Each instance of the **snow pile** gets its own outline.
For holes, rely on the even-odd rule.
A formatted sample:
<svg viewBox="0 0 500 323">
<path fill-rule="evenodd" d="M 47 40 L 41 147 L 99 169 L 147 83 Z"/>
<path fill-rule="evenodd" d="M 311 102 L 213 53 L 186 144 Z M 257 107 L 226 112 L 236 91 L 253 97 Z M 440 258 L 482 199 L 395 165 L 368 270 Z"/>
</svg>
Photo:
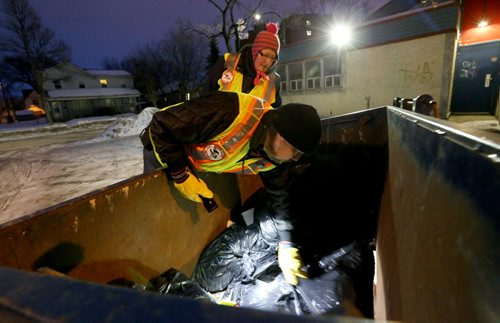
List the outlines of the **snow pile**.
<svg viewBox="0 0 500 323">
<path fill-rule="evenodd" d="M 34 122 L 20 122 L 12 124 L 8 124 L 0 126 L 0 142 L 5 142 L 13 140 L 33 138 L 36 137 L 54 135 L 62 135 L 68 133 L 83 131 L 88 131 L 102 129 L 107 126 L 106 130 L 98 137 L 88 140 L 81 141 L 81 144 L 104 141 L 116 138 L 132 136 L 137 136 L 150 122 L 154 113 L 160 109 L 152 107 L 147 107 L 139 114 L 128 113 L 120 115 L 100 117 L 95 117 L 74 119 L 63 123 L 55 123 L 51 125 L 46 122 L 46 120 Z"/>
<path fill-rule="evenodd" d="M 160 109 L 152 107 L 148 107 L 143 110 L 139 115 L 133 114 L 127 114 L 123 115 L 116 120 L 110 125 L 107 128 L 103 134 L 101 135 L 102 139 L 112 139 L 118 137 L 124 137 L 128 136 L 139 135 L 144 128 L 149 124 L 153 115 Z"/>
</svg>

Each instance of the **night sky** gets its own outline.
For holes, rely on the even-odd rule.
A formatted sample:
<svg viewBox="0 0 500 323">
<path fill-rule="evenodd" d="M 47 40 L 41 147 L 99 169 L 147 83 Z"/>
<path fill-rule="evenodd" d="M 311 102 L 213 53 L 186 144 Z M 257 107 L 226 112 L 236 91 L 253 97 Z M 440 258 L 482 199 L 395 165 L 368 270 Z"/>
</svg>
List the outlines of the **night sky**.
<svg viewBox="0 0 500 323">
<path fill-rule="evenodd" d="M 188 19 L 197 24 L 207 24 L 217 21 L 218 11 L 205 0 L 183 0 L 179 1 L 163 0 L 86 0 L 82 1 L 66 0 L 29 0 L 32 6 L 41 17 L 43 25 L 53 30 L 56 36 L 69 44 L 72 50 L 72 59 L 75 64 L 84 68 L 101 68 L 101 62 L 106 57 L 121 59 L 136 47 L 158 40 L 165 32 L 172 28 L 179 19 Z M 263 11 L 276 11 L 284 18 L 290 14 L 297 4 L 298 0 L 276 1 L 272 0 Z M 277 18 L 270 14 L 268 18 Z M 221 53 L 226 49 L 220 47 Z"/>
</svg>

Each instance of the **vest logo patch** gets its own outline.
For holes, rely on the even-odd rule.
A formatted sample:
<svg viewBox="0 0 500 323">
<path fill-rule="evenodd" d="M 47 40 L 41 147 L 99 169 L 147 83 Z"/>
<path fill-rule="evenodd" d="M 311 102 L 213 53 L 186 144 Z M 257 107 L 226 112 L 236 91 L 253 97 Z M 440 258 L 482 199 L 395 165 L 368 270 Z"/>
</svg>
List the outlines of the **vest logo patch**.
<svg viewBox="0 0 500 323">
<path fill-rule="evenodd" d="M 208 159 L 215 161 L 222 160 L 220 159 L 224 158 L 225 154 L 221 147 L 218 146 L 213 144 L 212 144 L 205 146 L 204 152 Z"/>
<path fill-rule="evenodd" d="M 222 83 L 226 84 L 231 82 L 233 79 L 233 75 L 230 70 L 225 70 L 222 75 L 221 79 Z"/>
</svg>

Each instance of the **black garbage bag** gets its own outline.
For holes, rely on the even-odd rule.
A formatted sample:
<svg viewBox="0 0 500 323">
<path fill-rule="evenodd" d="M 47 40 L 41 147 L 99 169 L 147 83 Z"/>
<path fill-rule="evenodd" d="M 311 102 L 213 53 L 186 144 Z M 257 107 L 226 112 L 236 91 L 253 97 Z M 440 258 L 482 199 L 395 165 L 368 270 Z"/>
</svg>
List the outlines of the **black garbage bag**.
<svg viewBox="0 0 500 323">
<path fill-rule="evenodd" d="M 216 302 L 215 298 L 201 287 L 196 281 L 192 280 L 186 275 L 174 268 L 171 268 L 159 276 L 154 278 L 150 282 L 155 290 L 162 294 L 168 294 L 200 300 L 206 300 L 212 302 Z"/>
<path fill-rule="evenodd" d="M 257 309 L 261 310 L 300 315 L 304 314 L 301 303 L 297 294 L 295 287 L 287 283 L 280 271 L 272 271 L 272 273 L 264 275 L 264 277 L 260 277 L 250 284 L 240 285 L 235 286 L 231 294 L 235 299 L 234 301 L 241 307 Z"/>
<path fill-rule="evenodd" d="M 235 224 L 226 230 L 206 248 L 200 258 L 193 275 L 193 279 L 199 283 L 204 289 L 211 293 L 224 291 L 230 286 L 236 284 L 243 284 L 251 282 L 261 273 L 277 261 L 277 257 L 276 253 L 278 242 L 277 230 L 273 218 L 269 216 L 256 219 L 250 226 Z"/>
<path fill-rule="evenodd" d="M 323 270 L 319 275 L 305 279 L 299 279 L 298 286 L 293 286 L 286 283 L 277 262 L 256 277 L 252 283 L 236 284 L 224 293 L 224 297 L 229 297 L 241 307 L 248 307 L 263 310 L 300 315 L 307 314 L 317 315 L 332 314 L 345 314 L 350 308 L 355 307 L 362 315 L 366 316 L 364 308 L 365 304 L 359 300 L 365 300 L 363 292 L 353 280 L 361 277 L 355 271 L 373 265 L 372 256 L 364 251 L 368 249 L 363 242 L 356 241 L 335 251 L 321 259 L 315 266 Z M 366 290 L 372 290 L 372 283 L 373 275 L 369 276 L 370 282 L 364 286 Z M 367 301 L 373 303 L 373 299 L 371 298 Z M 356 295 L 359 290 L 361 295 Z"/>
<path fill-rule="evenodd" d="M 271 248 L 268 244 L 263 250 L 256 250 L 262 245 L 255 241 L 259 236 L 255 226 L 253 231 L 240 228 L 230 230 L 218 238 L 217 242 L 211 245 L 202 256 L 193 277 L 197 281 L 201 278 L 204 282 L 199 284 L 210 292 L 219 292 L 218 297 L 242 307 L 247 307 L 262 310 L 300 315 L 307 314 L 317 315 L 330 314 L 345 314 L 348 308 L 354 307 L 366 317 L 373 317 L 373 298 L 372 294 L 374 263 L 373 254 L 366 242 L 355 241 L 328 254 L 315 263 L 306 265 L 314 275 L 308 279 L 300 279 L 299 285 L 292 286 L 285 282 L 277 261 L 276 252 L 276 242 Z M 236 235 L 251 233 L 251 243 Z M 237 250 L 239 254 L 232 254 L 232 250 Z M 251 255 L 258 255 L 256 259 L 251 259 Z M 217 255 L 222 255 L 221 259 L 217 259 Z M 265 219 L 262 223 L 269 224 Z M 246 246 L 251 249 L 243 250 Z M 237 246 L 231 244 L 242 244 Z M 203 268 L 208 265 L 208 269 Z"/>
<path fill-rule="evenodd" d="M 117 278 L 107 283 L 116 286 L 127 287 L 138 290 L 144 291 L 148 291 L 163 294 L 167 294 L 199 300 L 204 300 L 212 302 L 216 302 L 215 298 L 209 293 L 204 290 L 196 281 L 192 280 L 186 275 L 174 268 L 170 268 L 170 269 L 158 276 L 153 278 L 145 283 L 134 282 L 124 278 Z"/>
<path fill-rule="evenodd" d="M 318 271 L 322 273 L 334 270 L 340 271 L 346 274 L 350 278 L 351 282 L 350 286 L 354 289 L 354 294 L 350 298 L 351 294 L 347 290 L 347 284 L 342 287 L 345 293 L 343 296 L 344 298 L 349 296 L 352 305 L 358 309 L 363 316 L 372 318 L 374 314 L 373 305 L 373 281 L 375 269 L 375 261 L 373 253 L 373 248 L 370 242 L 362 240 L 356 240 L 351 243 L 343 247 L 336 250 L 320 259 L 317 263 L 312 264 L 318 266 Z M 309 272 L 315 272 L 311 267 Z"/>
<path fill-rule="evenodd" d="M 269 311 L 300 315 L 311 314 L 315 315 L 332 314 L 344 314 L 346 310 L 344 306 L 346 302 L 353 303 L 354 295 L 354 291 L 352 281 L 348 275 L 340 270 L 334 270 L 312 279 L 300 279 L 300 283 L 296 286 L 288 284 L 281 273 L 274 277 L 273 281 L 265 281 L 258 278 L 253 284 L 248 284 L 232 295 L 239 295 L 237 303 L 240 307 L 245 307 Z"/>
<path fill-rule="evenodd" d="M 345 314 L 346 310 L 346 303 L 350 304 L 354 303 L 355 293 L 352 280 L 348 274 L 343 271 L 338 269 L 334 269 L 314 279 L 305 279 L 301 280 L 299 285 L 296 286 L 296 290 L 300 302 L 305 313 L 314 315 L 333 314 Z"/>
<path fill-rule="evenodd" d="M 275 312 L 302 315 L 346 314 L 347 310 L 354 306 L 360 313 L 366 316 L 366 304 L 360 301 L 367 301 L 373 303 L 373 299 L 363 295 L 363 291 L 371 291 L 373 275 L 368 277 L 362 270 L 373 265 L 373 255 L 365 242 L 355 241 L 348 245 L 332 252 L 313 265 L 321 271 L 320 275 L 306 279 L 299 279 L 299 283 L 296 287 L 286 283 L 275 256 L 275 251 L 265 256 L 264 266 L 260 268 L 252 268 L 253 273 L 252 279 L 244 279 L 244 275 L 237 276 L 233 274 L 231 283 L 216 297 L 207 291 L 194 279 L 192 280 L 184 274 L 173 268 L 143 284 L 135 283 L 121 279 L 113 280 L 110 284 L 125 286 L 137 289 L 207 301 L 215 302 L 219 299 L 243 307 Z M 364 289 L 359 287 L 355 280 L 360 280 Z M 232 257 L 239 263 L 240 259 Z M 234 233 L 233 229 L 227 231 Z M 308 265 L 309 270 L 313 267 Z M 209 275 L 204 278 L 210 279 Z M 362 280 L 365 275 L 367 279 Z"/>
</svg>

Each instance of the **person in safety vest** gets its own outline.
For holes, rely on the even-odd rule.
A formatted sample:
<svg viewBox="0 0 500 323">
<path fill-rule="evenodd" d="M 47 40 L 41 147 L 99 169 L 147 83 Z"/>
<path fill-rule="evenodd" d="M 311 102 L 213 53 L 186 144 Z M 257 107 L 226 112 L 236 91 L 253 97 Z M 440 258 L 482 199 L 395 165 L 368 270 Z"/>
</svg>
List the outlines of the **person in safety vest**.
<svg viewBox="0 0 500 323">
<path fill-rule="evenodd" d="M 268 193 L 277 225 L 280 241 L 278 251 L 278 260 L 286 280 L 293 285 L 298 283 L 297 276 L 306 277 L 300 270 L 302 263 L 296 247 L 291 243 L 291 232 L 293 228 L 289 215 L 289 195 L 287 190 L 294 161 L 298 161 L 303 154 L 312 153 L 320 143 L 322 131 L 320 118 L 315 108 L 309 105 L 292 103 L 276 109 L 264 100 L 248 94 L 235 92 L 216 91 L 189 101 L 167 107 L 155 113 L 150 123 L 141 134 L 141 140 L 144 146 L 144 172 L 167 167 L 167 171 L 179 192 L 187 199 L 197 202 L 201 202 L 200 196 L 212 199 L 213 194 L 204 181 L 196 176 L 190 169 L 205 172 L 259 174 Z"/>
<path fill-rule="evenodd" d="M 219 58 L 219 59 L 206 76 L 203 92 L 205 93 L 218 90 L 248 93 L 263 99 L 270 103 L 275 108 L 281 107 L 282 102 L 280 91 L 280 76 L 272 70 L 278 61 L 280 48 L 280 41 L 277 34 L 279 29 L 277 23 L 268 23 L 265 30 L 258 33 L 252 45 L 243 46 L 238 53 L 227 53 Z"/>
</svg>

